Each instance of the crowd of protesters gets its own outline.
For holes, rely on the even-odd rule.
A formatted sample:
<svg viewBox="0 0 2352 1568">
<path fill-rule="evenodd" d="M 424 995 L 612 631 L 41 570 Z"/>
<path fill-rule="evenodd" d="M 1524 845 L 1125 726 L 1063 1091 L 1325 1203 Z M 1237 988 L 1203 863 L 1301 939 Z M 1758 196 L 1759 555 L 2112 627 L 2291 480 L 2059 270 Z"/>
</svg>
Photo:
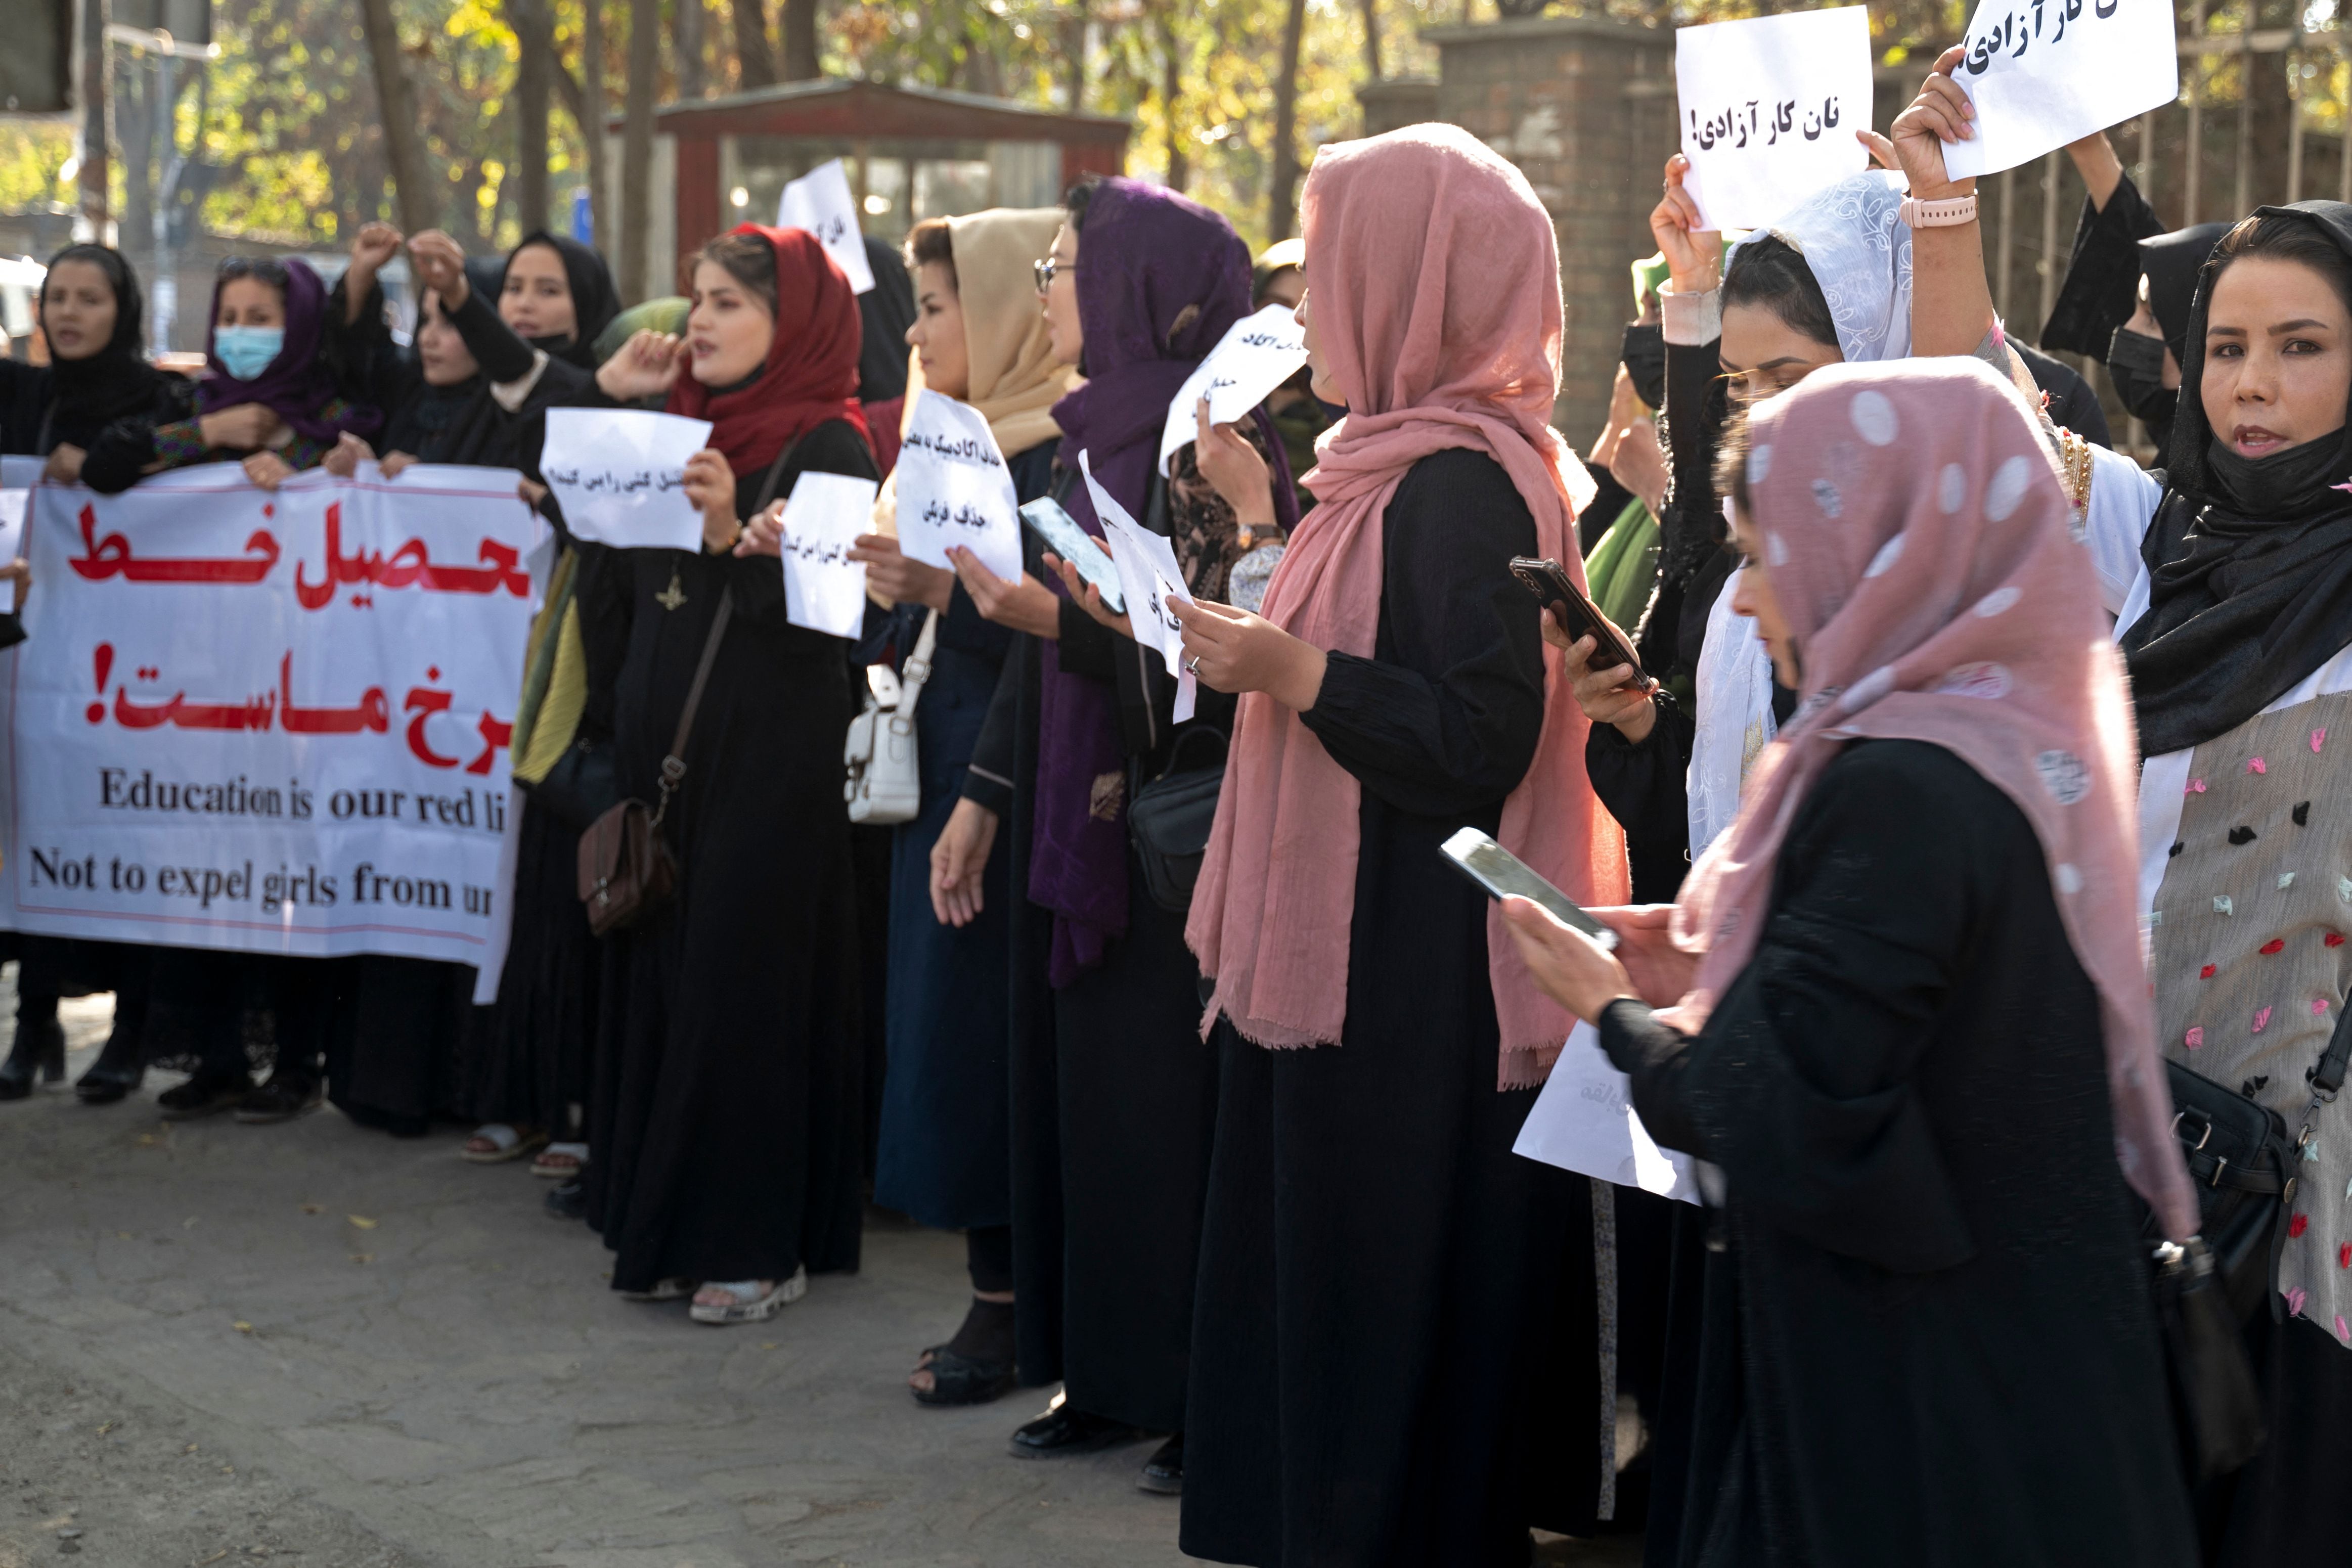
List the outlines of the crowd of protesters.
<svg viewBox="0 0 2352 1568">
<path fill-rule="evenodd" d="M 1643 1530 L 1653 1565 L 2330 1562 L 2352 1526 L 2352 1135 L 2335 1103 L 2352 1049 L 2352 792 L 2327 784 L 2352 687 L 2352 206 L 2314 201 L 2166 235 L 2101 136 L 2071 149 L 2090 194 L 2044 347 L 2102 360 L 2155 465 L 2123 453 L 2084 379 L 1994 315 L 1970 181 L 1948 179 L 1943 148 L 1973 133 L 1950 52 L 1856 174 L 1744 237 L 1709 233 L 1669 160 L 1603 433 L 1581 463 L 1551 427 L 1564 324 L 1553 221 L 1519 172 L 1465 133 L 1432 124 L 1321 149 L 1303 186 L 1301 235 L 1255 259 L 1220 214 L 1139 180 L 1089 179 L 1058 208 L 929 218 L 873 260 L 864 296 L 811 234 L 745 225 L 685 259 L 686 295 L 626 310 L 595 251 L 541 230 L 500 259 L 371 223 L 331 288 L 301 260 L 233 259 L 220 270 L 204 373 L 185 380 L 145 359 L 140 282 L 114 250 L 78 244 L 52 259 L 39 305 L 44 359 L 0 361 L 0 448 L 103 493 L 180 465 L 238 462 L 252 483 L 421 462 L 510 468 L 562 543 L 530 632 L 511 756 L 523 810 L 511 943 L 488 1006 L 469 968 L 408 958 L 248 956 L 16 935 L 17 1025 L 0 1100 L 62 1078 L 61 996 L 112 991 L 113 1033 L 73 1092 L 105 1106 L 174 1065 L 161 1113 L 282 1123 L 321 1105 L 400 1138 L 459 1118 L 469 1161 L 525 1162 L 614 1254 L 612 1290 L 718 1326 L 764 1321 L 858 1257 L 868 1202 L 965 1236 L 971 1303 L 906 1379 L 927 1406 L 1060 1389 L 1008 1442 L 1033 1461 L 1152 1439 L 1138 1484 L 1181 1498 L 1187 1553 L 1253 1565 L 1523 1564 L 1531 1531 Z M 1105 533 L 1079 466 L 1171 548 L 1189 588 L 1180 672 L 1035 538 L 1018 578 L 901 552 L 891 466 L 912 404 L 937 394 L 983 416 L 1018 490 Z M 550 409 L 661 407 L 711 425 L 683 475 L 702 548 L 621 549 L 573 537 L 537 469 Z M 1658 1145 L 1696 1161 L 1695 1204 L 1522 1158 L 1512 1145 L 1580 1019 Z M 827 637 L 787 618 L 782 507 L 804 473 L 877 479 L 862 636 Z M 692 706 L 688 769 L 660 824 L 682 873 L 676 901 L 629 929 L 593 935 L 575 879 L 581 831 L 606 798 L 668 796 L 662 759 Z M 842 802 L 841 739 L 877 666 L 922 681 L 919 811 L 894 827 L 852 826 Z M 1271 300 L 1296 308 L 1307 367 L 1234 423 L 1170 402 L 1227 329 Z M 1613 945 L 1460 876 L 1440 848 L 1465 828 L 1486 833 L 1606 927 Z M 1134 808 L 1212 786 L 1216 806 L 1195 879 L 1172 894 Z M 1559 562 L 1639 664 L 1514 576 L 1516 557 Z M 379 277 L 404 248 L 419 293 L 399 334 Z"/>
</svg>

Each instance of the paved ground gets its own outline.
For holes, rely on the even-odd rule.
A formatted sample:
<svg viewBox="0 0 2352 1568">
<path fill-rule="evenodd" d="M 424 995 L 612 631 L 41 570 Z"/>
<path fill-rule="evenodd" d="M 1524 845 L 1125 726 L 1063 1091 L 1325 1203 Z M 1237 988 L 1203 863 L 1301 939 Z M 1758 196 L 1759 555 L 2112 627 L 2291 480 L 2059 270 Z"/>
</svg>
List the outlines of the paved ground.
<svg viewBox="0 0 2352 1568">
<path fill-rule="evenodd" d="M 1149 1445 L 1071 1463 L 1021 1463 L 1003 1455 L 1004 1436 L 1043 1404 L 1034 1393 L 960 1413 L 918 1408 L 898 1385 L 912 1350 L 950 1330 L 965 1299 L 960 1239 L 874 1217 L 861 1274 L 817 1280 L 806 1299 L 766 1326 L 718 1330 L 688 1323 L 682 1305 L 631 1306 L 605 1290 L 605 1255 L 583 1228 L 543 1218 L 538 1183 L 518 1166 L 477 1168 L 456 1158 L 457 1134 L 399 1144 L 326 1113 L 284 1127 L 163 1124 L 155 1114 L 149 1092 L 112 1108 L 87 1109 L 56 1090 L 0 1109 L 0 1568 L 87 1553 L 102 1568 L 197 1568 L 283 1557 L 320 1568 L 698 1568 L 814 1563 L 971 1568 L 1177 1564 L 1175 1504 L 1131 1485 Z M 76 1073 L 91 1060 L 110 1009 L 100 998 L 68 1005 Z M 1603 1551 L 1561 1541 L 1545 1546 L 1544 1561 L 1597 1568 L 1639 1561 L 1623 1542 Z M 13 989 L 0 982 L 0 1019 L 13 1015 Z"/>
</svg>

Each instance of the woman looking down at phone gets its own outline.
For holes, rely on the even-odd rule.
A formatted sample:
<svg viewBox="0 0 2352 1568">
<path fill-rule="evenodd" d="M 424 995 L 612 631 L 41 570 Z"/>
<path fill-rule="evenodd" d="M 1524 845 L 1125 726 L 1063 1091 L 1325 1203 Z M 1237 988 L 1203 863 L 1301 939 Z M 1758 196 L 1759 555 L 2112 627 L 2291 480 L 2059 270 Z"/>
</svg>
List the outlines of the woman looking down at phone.
<svg viewBox="0 0 2352 1568">
<path fill-rule="evenodd" d="M 1182 1549 L 1228 1563 L 1523 1563 L 1556 1475 L 1594 1473 L 1586 1427 L 1562 1433 L 1545 1411 L 1588 1407 L 1540 1369 L 1591 1358 L 1558 1354 L 1561 1269 L 1591 1197 L 1584 1180 L 1508 1152 L 1569 1021 L 1534 989 L 1482 893 L 1448 864 L 1439 846 L 1465 826 L 1490 833 L 1579 903 L 1622 897 L 1622 857 L 1578 765 L 1585 727 L 1508 561 L 1517 555 L 1575 561 L 1574 504 L 1591 484 L 1549 425 L 1562 319 L 1552 224 L 1522 174 L 1459 129 L 1429 124 L 1321 150 L 1304 189 L 1305 326 L 1316 394 L 1349 411 L 1322 439 L 1307 514 L 1256 616 L 1209 602 L 1179 607 L 1188 662 L 1205 686 L 1241 694 L 1234 747 L 1186 935 L 1214 989 L 1202 1027 L 1219 1058 L 1220 1092 L 1195 1325 Z"/>
<path fill-rule="evenodd" d="M 2197 1228 L 2197 1205 L 2178 1153 L 2130 902 L 2136 876 L 2126 690 L 2053 463 L 2023 401 L 1981 363 L 1952 359 L 1826 370 L 1757 411 L 1732 485 L 1744 570 L 1735 597 L 1801 706 L 1759 760 L 1738 819 L 1694 869 L 1675 910 L 1601 912 L 1622 938 L 1617 957 L 1519 898 L 1504 910 L 1544 989 L 1598 1030 L 1651 1134 L 1720 1169 L 1719 1223 L 1729 1248 L 1710 1263 L 1688 1475 L 1657 1477 L 1681 1522 L 1667 1563 L 2191 1563 L 2197 1557 L 2127 1177 L 2176 1239 Z M 2083 1411 L 2101 1411 L 2104 1437 L 2082 1441 Z"/>
</svg>

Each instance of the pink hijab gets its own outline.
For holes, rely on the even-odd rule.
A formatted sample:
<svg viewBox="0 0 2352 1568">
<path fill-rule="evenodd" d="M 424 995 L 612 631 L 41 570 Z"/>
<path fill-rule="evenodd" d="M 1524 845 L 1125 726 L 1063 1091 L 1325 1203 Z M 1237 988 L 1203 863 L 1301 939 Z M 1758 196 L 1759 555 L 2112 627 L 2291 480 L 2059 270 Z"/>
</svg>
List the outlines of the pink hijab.
<svg viewBox="0 0 2352 1568">
<path fill-rule="evenodd" d="M 1552 222 L 1520 172 L 1462 130 L 1423 125 L 1320 150 L 1303 192 L 1306 267 L 1318 336 L 1350 412 L 1318 441 L 1318 466 L 1305 478 L 1318 503 L 1301 522 L 1270 585 L 1262 614 L 1318 647 L 1371 656 L 1384 587 L 1381 517 L 1400 481 L 1417 461 L 1449 447 L 1483 451 L 1502 465 L 1535 517 L 1538 554 L 1562 560 L 1582 584 L 1573 522 L 1593 485 L 1549 424 L 1557 381 L 1562 316 Z M 1242 697 L 1216 821 L 1192 904 L 1186 938 L 1216 985 L 1202 1030 L 1222 1012 L 1247 1040 L 1269 1048 L 1338 1043 L 1344 1029 L 1361 788 L 1290 710 L 1256 692 Z M 1500 841 L 1580 903 L 1617 903 L 1627 888 L 1622 837 L 1604 816 L 1582 770 L 1587 722 L 1567 692 L 1558 652 L 1546 647 L 1547 713 L 1532 767 L 1503 805 Z M 1529 1086 L 1546 1074 L 1572 1021 L 1528 977 L 1496 914 L 1489 915 L 1489 970 L 1500 1028 L 1502 1087 Z"/>
<path fill-rule="evenodd" d="M 1946 358 L 1824 367 L 1751 414 L 1747 510 L 1803 670 L 1800 709 L 1757 761 L 1736 821 L 1698 861 L 1683 888 L 1674 924 L 1677 944 L 1702 956 L 1693 990 L 1668 1019 L 1695 1030 L 1751 956 L 1770 901 L 1777 851 L 1807 790 L 1847 739 L 1918 739 L 1950 750 L 2018 804 L 2042 844 L 2064 929 L 2099 993 L 2118 1157 L 2126 1177 L 2179 1239 L 2196 1231 L 2199 1212 L 2177 1145 L 2137 927 L 2137 756 L 2122 663 L 2110 641 L 2091 556 L 2071 537 L 2068 504 L 2048 449 L 2018 393 L 1977 360 Z"/>
</svg>

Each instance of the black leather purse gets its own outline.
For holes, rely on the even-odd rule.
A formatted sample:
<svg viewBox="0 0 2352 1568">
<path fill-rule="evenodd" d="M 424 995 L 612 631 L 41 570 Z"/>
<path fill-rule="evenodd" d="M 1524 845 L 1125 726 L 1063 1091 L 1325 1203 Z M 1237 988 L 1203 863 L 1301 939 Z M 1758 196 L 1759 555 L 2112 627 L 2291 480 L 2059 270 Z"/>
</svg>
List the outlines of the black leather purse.
<svg viewBox="0 0 2352 1568">
<path fill-rule="evenodd" d="M 2169 1087 L 2176 1112 L 2173 1126 L 2199 1197 L 2201 1232 L 2232 1313 L 2242 1322 L 2268 1297 L 2276 1308 L 2275 1268 L 2285 1233 L 2281 1218 L 2293 1196 L 2294 1152 L 2281 1115 L 2177 1062 L 2167 1061 Z"/>
<path fill-rule="evenodd" d="M 1167 768 L 1159 778 L 1134 789 L 1128 813 L 1130 839 L 1143 871 L 1148 894 L 1163 909 L 1183 914 L 1189 907 L 1211 834 L 1223 776 L 1223 755 L 1228 740 L 1223 731 L 1203 726 L 1191 730 L 1175 741 Z M 1200 763 L 1185 768 L 1186 756 L 1204 738 L 1214 738 L 1220 750 L 1217 765 Z"/>
</svg>

